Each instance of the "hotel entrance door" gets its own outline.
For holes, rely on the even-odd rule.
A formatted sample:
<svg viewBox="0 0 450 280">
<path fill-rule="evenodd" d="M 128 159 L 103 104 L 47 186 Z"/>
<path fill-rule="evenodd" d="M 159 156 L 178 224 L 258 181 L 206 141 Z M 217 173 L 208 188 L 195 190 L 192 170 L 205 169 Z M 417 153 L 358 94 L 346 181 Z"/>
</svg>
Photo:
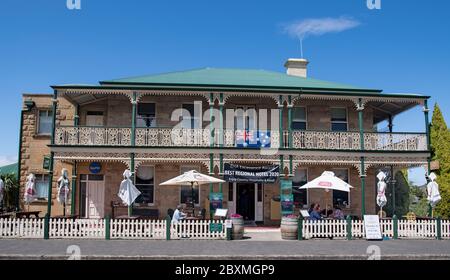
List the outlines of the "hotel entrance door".
<svg viewBox="0 0 450 280">
<path fill-rule="evenodd" d="M 255 220 L 255 184 L 253 183 L 247 184 L 249 183 L 238 183 L 237 186 L 237 213 L 243 216 L 244 220 L 248 220 L 253 221 Z"/>
</svg>

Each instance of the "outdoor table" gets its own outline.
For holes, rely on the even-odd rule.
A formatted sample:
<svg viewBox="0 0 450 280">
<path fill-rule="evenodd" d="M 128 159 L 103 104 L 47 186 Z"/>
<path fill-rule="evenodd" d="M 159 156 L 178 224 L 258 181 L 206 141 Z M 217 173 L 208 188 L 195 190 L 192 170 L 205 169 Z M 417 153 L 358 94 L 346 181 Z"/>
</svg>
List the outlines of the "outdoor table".
<svg viewBox="0 0 450 280">
<path fill-rule="evenodd" d="M 16 212 L 16 218 L 31 218 L 29 217 L 34 215 L 37 218 L 39 218 L 39 215 L 41 211 L 22 211 L 20 212 Z"/>
<path fill-rule="evenodd" d="M 1 215 L 0 213 L 0 218 L 11 218 L 13 215 L 13 213 L 2 213 Z"/>
<path fill-rule="evenodd" d="M 115 217 L 115 219 L 133 219 L 131 220 L 137 219 L 141 219 L 141 216 L 134 216 L 123 215 Z"/>
<path fill-rule="evenodd" d="M 52 218 L 63 219 L 76 219 L 80 216 L 78 215 L 58 215 L 60 216 L 55 216 Z"/>
</svg>

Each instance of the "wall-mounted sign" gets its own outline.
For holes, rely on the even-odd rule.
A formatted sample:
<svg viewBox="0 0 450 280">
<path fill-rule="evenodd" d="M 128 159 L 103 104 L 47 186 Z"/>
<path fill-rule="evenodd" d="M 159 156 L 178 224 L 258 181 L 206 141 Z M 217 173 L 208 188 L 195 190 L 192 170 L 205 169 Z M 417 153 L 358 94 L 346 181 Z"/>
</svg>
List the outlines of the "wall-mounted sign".
<svg viewBox="0 0 450 280">
<path fill-rule="evenodd" d="M 294 202 L 293 195 L 291 194 L 282 194 L 281 196 L 280 194 L 281 202 L 281 209 L 282 215 L 294 214 Z"/>
<path fill-rule="evenodd" d="M 218 209 L 222 208 L 223 200 L 223 194 L 221 193 L 211 193 L 209 194 L 210 204 L 210 211 L 214 211 L 217 209 Z"/>
<path fill-rule="evenodd" d="M 261 183 L 275 183 L 280 175 L 279 170 L 279 165 L 275 165 L 255 167 L 251 167 L 225 163 L 224 166 L 224 180 L 230 182 L 238 182 Z"/>
<path fill-rule="evenodd" d="M 102 168 L 101 163 L 97 162 L 93 162 L 89 165 L 89 169 L 92 174 L 96 174 L 100 173 Z"/>
<path fill-rule="evenodd" d="M 43 169 L 45 170 L 49 170 L 50 168 L 50 156 L 44 156 L 43 163 Z"/>
</svg>

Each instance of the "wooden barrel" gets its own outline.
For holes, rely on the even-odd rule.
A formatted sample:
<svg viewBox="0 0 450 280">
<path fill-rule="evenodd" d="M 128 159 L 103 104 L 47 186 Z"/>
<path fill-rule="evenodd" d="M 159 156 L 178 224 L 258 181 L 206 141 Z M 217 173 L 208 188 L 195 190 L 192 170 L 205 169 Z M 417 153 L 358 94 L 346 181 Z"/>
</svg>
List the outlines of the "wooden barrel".
<svg viewBox="0 0 450 280">
<path fill-rule="evenodd" d="M 231 218 L 233 227 L 232 234 L 232 238 L 233 240 L 242 239 L 244 234 L 244 222 L 243 218 Z"/>
<path fill-rule="evenodd" d="M 281 223 L 281 231 L 282 239 L 291 240 L 297 240 L 298 236 L 298 220 L 294 218 L 291 218 L 283 217 Z"/>
</svg>

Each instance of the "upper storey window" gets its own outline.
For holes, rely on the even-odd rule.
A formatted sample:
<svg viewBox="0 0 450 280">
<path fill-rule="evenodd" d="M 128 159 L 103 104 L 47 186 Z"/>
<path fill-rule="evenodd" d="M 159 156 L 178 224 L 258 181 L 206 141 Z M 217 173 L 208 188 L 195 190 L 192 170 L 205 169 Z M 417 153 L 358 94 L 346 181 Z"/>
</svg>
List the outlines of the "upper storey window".
<svg viewBox="0 0 450 280">
<path fill-rule="evenodd" d="M 199 104 L 195 103 L 188 103 L 182 105 L 182 128 L 189 129 L 196 129 L 201 128 L 200 116 L 198 116 L 199 112 L 201 113 L 200 108 L 201 108 Z"/>
<path fill-rule="evenodd" d="M 156 114 L 155 103 L 138 103 L 137 109 L 136 126 L 139 127 L 143 128 L 156 127 Z"/>
<path fill-rule="evenodd" d="M 331 108 L 331 130 L 334 131 L 346 131 L 348 130 L 347 113 L 347 109 L 345 108 Z"/>
<path fill-rule="evenodd" d="M 292 128 L 292 129 L 301 130 L 306 130 L 307 128 L 307 121 L 306 108 L 304 107 L 294 107 L 293 109 Z"/>
<path fill-rule="evenodd" d="M 39 110 L 38 125 L 37 133 L 40 135 L 49 135 L 51 134 L 52 126 L 52 111 L 50 110 Z"/>
</svg>

